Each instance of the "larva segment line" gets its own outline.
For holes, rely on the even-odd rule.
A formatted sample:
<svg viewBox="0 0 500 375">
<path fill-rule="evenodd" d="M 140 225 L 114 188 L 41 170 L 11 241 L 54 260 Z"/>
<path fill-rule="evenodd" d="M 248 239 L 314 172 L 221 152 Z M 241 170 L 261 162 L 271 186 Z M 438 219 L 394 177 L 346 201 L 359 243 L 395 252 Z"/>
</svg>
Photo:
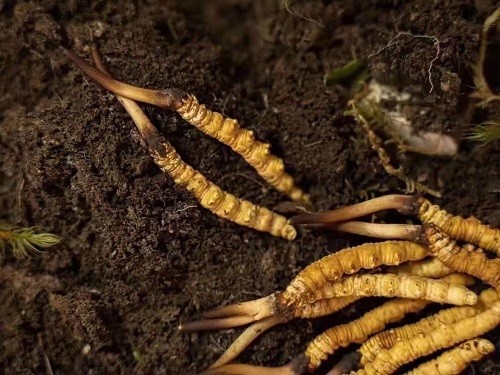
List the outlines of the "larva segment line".
<svg viewBox="0 0 500 375">
<path fill-rule="evenodd" d="M 480 294 L 478 304 L 474 306 L 463 306 L 448 308 L 428 317 L 422 319 L 415 323 L 406 325 L 381 332 L 371 337 L 362 344 L 358 351 L 361 355 L 360 364 L 363 365 L 374 360 L 381 351 L 390 349 L 399 342 L 403 341 L 407 341 L 417 336 L 425 334 L 444 325 L 450 325 L 467 318 L 472 317 L 485 310 L 492 307 L 495 302 L 498 301 L 498 294 L 492 289 L 487 289 Z M 465 285 L 471 285 L 465 278 L 463 281 Z M 451 281 L 450 276 L 443 279 Z"/>
<path fill-rule="evenodd" d="M 486 356 L 495 350 L 495 346 L 489 341 L 485 339 L 474 339 L 465 342 L 454 348 L 445 352 L 435 359 L 424 363 L 407 373 L 407 375 L 439 375 L 460 374 L 473 362 L 479 361 Z"/>
<path fill-rule="evenodd" d="M 116 80 L 91 66 L 78 56 L 70 51 L 65 50 L 66 55 L 89 76 L 111 92 L 126 98 L 158 106 L 165 109 L 175 110 L 189 123 L 204 133 L 227 145 L 244 158 L 257 172 L 261 177 L 277 190 L 285 194 L 295 201 L 299 201 L 309 204 L 310 200 L 309 195 L 305 194 L 300 188 L 296 187 L 292 177 L 286 173 L 283 160 L 270 153 L 270 145 L 257 141 L 252 131 L 241 128 L 236 120 L 228 118 L 217 112 L 209 110 L 204 104 L 199 104 L 196 97 L 180 89 L 172 88 L 161 90 L 149 90 L 129 85 Z"/>
<path fill-rule="evenodd" d="M 423 198 L 419 198 L 418 202 L 418 216 L 422 223 L 427 226 L 435 226 L 452 238 L 456 240 L 463 241 L 479 246 L 479 247 L 493 252 L 500 258 L 500 229 L 495 229 L 483 224 L 478 220 L 474 218 L 470 218 L 466 219 L 462 217 L 452 215 L 447 212 L 436 205 L 432 205 L 429 201 Z"/>
<path fill-rule="evenodd" d="M 283 160 L 275 156 L 270 153 L 270 145 L 256 140 L 254 136 L 253 131 L 241 128 L 237 120 L 226 117 L 219 113 L 208 109 L 205 104 L 200 104 L 195 96 L 188 94 L 182 101 L 182 105 L 177 108 L 177 112 L 189 123 L 194 126 L 202 132 L 214 138 L 230 147 L 234 151 L 242 156 L 257 172 L 266 181 L 277 190 L 287 195 L 294 201 L 301 201 L 306 203 L 310 203 L 310 197 L 295 185 L 293 179 L 290 175 L 285 172 L 285 168 Z"/>
<path fill-rule="evenodd" d="M 482 251 L 478 250 L 469 251 L 465 248 L 461 247 L 441 230 L 431 227 L 427 227 L 426 234 L 429 245 L 429 252 L 447 266 L 459 272 L 463 272 L 478 278 L 490 285 L 498 289 L 500 288 L 500 260 L 497 258 L 493 259 L 489 259 Z"/>
<path fill-rule="evenodd" d="M 307 301 L 311 304 L 314 300 L 348 296 L 369 297 L 373 296 L 384 297 L 395 297 L 425 300 L 438 303 L 443 303 L 457 305 L 472 305 L 476 303 L 477 299 L 476 294 L 469 290 L 464 286 L 449 283 L 445 281 L 415 276 L 403 276 L 392 274 L 365 274 L 345 277 L 338 281 L 326 284 L 322 289 L 316 291 L 312 301 Z"/>
<path fill-rule="evenodd" d="M 288 223 L 286 218 L 273 212 L 268 209 L 254 204 L 248 201 L 240 199 L 218 187 L 199 172 L 183 161 L 174 148 L 157 130 L 137 104 L 133 101 L 117 94 L 118 99 L 130 115 L 146 144 L 150 155 L 161 170 L 169 174 L 177 185 L 184 187 L 196 197 L 200 205 L 220 217 L 244 226 L 290 240 L 296 238 L 296 229 Z M 92 67 L 70 51 L 66 51 L 67 55 L 81 68 L 88 74 L 97 75 L 102 82 L 114 81 L 105 74 Z M 100 68 L 105 69 L 97 50 L 93 49 L 93 56 Z"/>
<path fill-rule="evenodd" d="M 306 304 L 314 297 L 316 290 L 320 290 L 326 283 L 336 280 L 346 274 L 352 274 L 357 272 L 362 269 L 371 269 L 383 265 L 395 266 L 407 261 L 414 261 L 424 259 L 427 255 L 427 249 L 423 246 L 419 244 L 407 241 L 388 241 L 379 243 L 369 243 L 350 248 L 345 249 L 333 254 L 331 254 L 315 262 L 308 266 L 295 277 L 280 297 L 281 304 L 285 306 L 300 306 Z"/>
<path fill-rule="evenodd" d="M 431 354 L 436 351 L 453 346 L 463 341 L 475 338 L 497 327 L 500 322 L 500 301 L 497 301 L 491 308 L 472 317 L 461 320 L 451 325 L 444 325 L 429 332 L 427 334 L 416 337 L 409 341 L 401 341 L 396 344 L 390 349 L 381 351 L 373 361 L 366 364 L 364 369 L 358 371 L 357 375 L 388 375 L 393 373 L 400 367 L 418 358 Z"/>
<path fill-rule="evenodd" d="M 305 354 L 309 361 L 308 370 L 311 372 L 317 369 L 321 364 L 325 360 L 336 351 L 339 347 L 346 347 L 352 343 L 360 343 L 364 341 L 372 334 L 383 330 L 387 324 L 393 323 L 402 320 L 406 314 L 420 311 L 427 305 L 426 301 L 407 299 L 395 299 L 387 302 L 381 306 L 374 309 L 365 314 L 361 317 L 351 322 L 331 328 L 321 334 L 311 341 L 307 347 Z"/>
</svg>

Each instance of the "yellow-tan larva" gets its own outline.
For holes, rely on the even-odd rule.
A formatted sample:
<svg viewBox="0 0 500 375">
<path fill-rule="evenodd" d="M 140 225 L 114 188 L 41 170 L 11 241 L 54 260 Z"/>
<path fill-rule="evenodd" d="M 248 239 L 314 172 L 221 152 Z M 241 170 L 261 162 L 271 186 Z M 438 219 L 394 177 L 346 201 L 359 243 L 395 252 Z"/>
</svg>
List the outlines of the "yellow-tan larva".
<svg viewBox="0 0 500 375">
<path fill-rule="evenodd" d="M 472 251 L 461 247 L 447 235 L 440 230 L 431 227 L 426 229 L 426 234 L 429 245 L 429 252 L 447 266 L 458 272 L 463 272 L 478 278 L 496 288 L 500 288 L 500 261 L 498 258 L 494 259 L 490 259 L 482 252 L 476 249 Z"/>
<path fill-rule="evenodd" d="M 343 325 L 336 326 L 325 331 L 308 344 L 305 354 L 309 361 L 308 370 L 312 372 L 320 366 L 322 362 L 327 359 L 329 355 L 333 354 L 339 347 L 346 347 L 352 343 L 360 343 L 364 341 L 372 334 L 381 331 L 387 325 L 402 320 L 406 314 L 420 311 L 427 305 L 427 301 L 398 298 L 387 302 L 381 306 L 374 309 L 363 315 L 362 317 Z"/>
<path fill-rule="evenodd" d="M 183 161 L 172 146 L 165 139 L 162 143 L 163 150 L 158 148 L 149 151 L 156 164 L 173 178 L 175 183 L 184 187 L 196 197 L 202 206 L 220 217 L 248 227 L 290 240 L 294 239 L 296 235 L 296 230 L 289 224 L 284 216 L 277 214 L 266 208 L 238 198 L 222 189 L 209 180 L 198 171 L 193 168 Z"/>
<path fill-rule="evenodd" d="M 431 257 L 415 262 L 408 262 L 398 266 L 388 268 L 388 272 L 400 275 L 418 276 L 432 278 L 440 278 L 451 274 L 455 272 L 454 270 L 445 265 L 438 259 L 434 257 Z"/>
<path fill-rule="evenodd" d="M 403 276 L 391 274 L 366 274 L 362 275 L 355 275 L 343 278 L 338 281 L 325 284 L 323 288 L 317 291 L 314 296 L 315 300 L 349 296 L 368 297 L 372 296 L 387 297 L 396 297 L 416 299 L 420 299 L 438 303 L 444 303 L 456 305 L 474 305 L 477 300 L 477 295 L 462 285 L 452 284 L 445 281 L 415 276 Z"/>
<path fill-rule="evenodd" d="M 483 224 L 478 220 L 472 217 L 465 219 L 459 216 L 454 216 L 423 198 L 419 198 L 418 201 L 419 206 L 417 215 L 423 224 L 427 226 L 431 225 L 436 227 L 453 239 L 477 245 L 479 247 L 496 253 L 497 257 L 500 257 L 500 229 L 491 228 L 487 225 Z"/>
<path fill-rule="evenodd" d="M 285 194 L 295 201 L 301 201 L 309 204 L 309 196 L 299 188 L 295 186 L 293 179 L 290 175 L 286 173 L 283 160 L 271 154 L 270 153 L 270 145 L 255 140 L 254 134 L 251 130 L 243 129 L 235 119 L 228 118 L 217 112 L 209 110 L 204 104 L 200 104 L 195 96 L 189 94 L 182 98 L 182 104 L 176 106 L 176 111 L 188 122 L 204 133 L 231 147 L 234 151 L 241 155 L 249 164 L 255 168 L 259 175 L 277 190 Z"/>
<path fill-rule="evenodd" d="M 371 269 L 383 265 L 398 265 L 404 262 L 420 260 L 426 257 L 428 253 L 426 247 L 416 243 L 407 241 L 388 241 L 379 243 L 369 243 L 350 248 L 345 249 L 333 254 L 327 256 L 309 265 L 296 276 L 280 296 L 280 303 L 286 306 L 294 305 L 299 306 L 309 303 L 308 301 L 312 300 L 317 290 L 321 289 L 326 283 L 336 280 L 346 274 L 352 274 L 357 272 L 361 269 Z"/>
<path fill-rule="evenodd" d="M 208 179 L 202 174 L 183 161 L 172 145 L 160 134 L 141 109 L 134 101 L 120 95 L 113 91 L 133 120 L 146 145 L 151 156 L 160 169 L 170 175 L 176 184 L 184 187 L 193 194 L 202 206 L 218 216 L 244 226 L 290 240 L 296 238 L 296 229 L 288 223 L 286 218 L 267 209 L 237 197 L 223 190 Z M 115 82 L 104 67 L 97 50 L 93 48 L 92 53 L 99 70 L 95 69 L 70 51 L 66 51 L 67 55 L 85 72 L 106 87 L 106 82 Z"/>
<path fill-rule="evenodd" d="M 500 301 L 497 301 L 492 307 L 474 316 L 459 321 L 450 325 L 443 325 L 431 331 L 426 334 L 415 337 L 408 341 L 403 341 L 399 342 L 389 349 L 381 351 L 373 361 L 366 363 L 365 367 L 357 372 L 358 375 L 386 375 L 393 374 L 398 368 L 419 358 L 425 356 L 442 349 L 451 347 L 463 341 L 475 338 L 497 327 L 500 322 Z"/>
<path fill-rule="evenodd" d="M 463 372 L 472 362 L 479 361 L 486 356 L 495 350 L 495 346 L 489 341 L 485 339 L 473 339 L 463 343 L 452 349 L 445 352 L 435 359 L 424 363 L 407 373 L 407 375 L 440 375 L 459 374 Z"/>
<path fill-rule="evenodd" d="M 448 325 L 467 318 L 477 315 L 478 310 L 471 306 L 461 306 L 443 310 L 431 316 L 422 319 L 416 323 L 406 325 L 381 332 L 365 341 L 362 345 L 359 350 L 362 356 L 359 362 L 363 365 L 374 360 L 379 353 L 383 350 L 389 349 L 399 342 L 411 340 L 413 338 L 429 332 L 446 324 Z"/>
</svg>

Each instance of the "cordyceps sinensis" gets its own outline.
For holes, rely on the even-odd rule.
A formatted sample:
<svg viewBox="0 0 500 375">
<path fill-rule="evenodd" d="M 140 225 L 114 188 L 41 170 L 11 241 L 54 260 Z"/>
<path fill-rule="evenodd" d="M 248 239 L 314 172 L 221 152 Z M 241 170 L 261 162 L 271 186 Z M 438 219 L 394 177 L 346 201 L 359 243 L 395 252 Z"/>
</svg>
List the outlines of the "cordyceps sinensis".
<svg viewBox="0 0 500 375">
<path fill-rule="evenodd" d="M 342 276 L 353 274 L 363 269 L 373 269 L 383 265 L 394 266 L 405 262 L 421 260 L 428 255 L 426 248 L 419 244 L 407 241 L 385 241 L 387 242 L 363 244 L 355 247 L 345 249 L 325 257 L 308 266 L 298 274 L 284 291 L 256 300 L 227 306 L 202 314 L 203 320 L 182 324 L 179 329 L 185 331 L 209 330 L 235 327 L 253 323 L 242 335 L 244 337 L 234 346 L 227 350 L 217 362 L 218 366 L 226 363 L 235 358 L 252 341 L 260 334 L 271 327 L 294 318 L 320 316 L 333 313 L 360 298 L 355 296 L 329 299 L 318 296 L 323 287 L 330 282 L 338 281 Z"/>
<path fill-rule="evenodd" d="M 290 240 L 296 238 L 296 231 L 294 227 L 287 223 L 287 219 L 283 216 L 273 212 L 267 208 L 256 205 L 246 200 L 240 199 L 220 188 L 195 169 L 183 161 L 173 147 L 157 130 L 137 104 L 133 100 L 126 98 L 126 94 L 134 99 L 148 102 L 152 97 L 156 98 L 155 104 L 168 108 L 173 108 L 181 102 L 185 94 L 179 90 L 173 89 L 165 90 L 160 92 L 132 87 L 116 81 L 111 78 L 104 67 L 95 47 L 92 52 L 95 63 L 99 70 L 95 69 L 70 51 L 66 51 L 67 55 L 86 73 L 114 93 L 131 117 L 147 146 L 150 155 L 161 170 L 169 174 L 175 183 L 185 188 L 193 194 L 202 206 L 218 216 L 244 226 Z"/>
<path fill-rule="evenodd" d="M 454 307 L 442 310 L 435 314 L 422 319 L 415 323 L 406 325 L 381 332 L 371 337 L 362 344 L 358 351 L 360 355 L 359 362 L 362 367 L 375 359 L 380 352 L 391 348 L 399 342 L 404 341 L 409 341 L 420 335 L 426 334 L 444 325 L 450 325 L 462 320 L 475 316 L 481 312 L 493 306 L 499 299 L 498 293 L 493 289 L 487 289 L 481 293 L 478 299 L 478 304 L 474 306 L 462 306 Z"/>
<path fill-rule="evenodd" d="M 286 173 L 283 160 L 270 153 L 270 145 L 256 140 L 252 131 L 240 127 L 238 121 L 228 118 L 217 112 L 209 110 L 204 104 L 200 104 L 195 96 L 177 88 L 171 88 L 160 90 L 143 89 L 120 82 L 95 69 L 70 52 L 66 51 L 70 59 L 74 62 L 90 77 L 115 94 L 133 100 L 154 105 L 161 108 L 173 110 L 180 114 L 186 121 L 204 133 L 227 145 L 244 158 L 257 172 L 261 177 L 277 190 L 285 194 L 294 201 L 310 204 L 310 197 L 296 186 L 291 176 Z"/>
<path fill-rule="evenodd" d="M 460 374 L 475 361 L 479 361 L 486 356 L 495 350 L 493 343 L 485 339 L 472 339 L 461 344 L 452 349 L 445 352 L 435 359 L 429 361 L 422 364 L 416 368 L 408 372 L 407 375 L 439 375 Z"/>
<path fill-rule="evenodd" d="M 316 227 L 323 227 L 372 237 L 390 239 L 421 240 L 425 237 L 421 226 L 417 225 L 395 224 L 378 224 L 350 221 L 357 218 L 385 210 L 394 209 L 405 215 L 416 215 L 424 226 L 433 226 L 445 233 L 453 239 L 473 244 L 500 256 L 500 229 L 491 228 L 473 217 L 467 219 L 452 215 L 422 197 L 406 195 L 387 195 L 353 205 L 319 213 L 309 213 L 298 215 L 290 219 L 291 223 L 295 225 L 301 224 Z"/>
<path fill-rule="evenodd" d="M 271 368 L 240 364 L 221 365 L 227 361 L 218 361 L 211 368 L 202 374 L 209 375 L 221 374 L 229 375 L 233 374 L 246 375 L 258 374 L 277 375 L 301 375 L 307 372 L 314 372 L 327 357 L 341 347 L 346 347 L 353 343 L 360 343 L 367 339 L 371 334 L 381 331 L 386 325 L 402 320 L 408 313 L 417 313 L 426 307 L 431 302 L 423 300 L 397 298 L 389 301 L 359 318 L 348 323 L 331 328 L 318 336 L 309 344 L 304 352 L 296 357 L 288 364 L 281 367 Z M 442 279 L 443 282 L 459 285 L 471 285 L 475 282 L 470 276 L 458 274 L 452 274 Z M 325 301 L 341 301 L 346 298 L 323 299 L 314 303 Z M 338 304 L 336 311 L 343 306 Z"/>
<path fill-rule="evenodd" d="M 433 227 L 426 228 L 429 252 L 447 266 L 459 272 L 463 272 L 478 278 L 495 288 L 500 289 L 500 258 L 490 259 L 479 249 L 468 250 L 467 248 L 460 246 L 441 230 Z"/>
<path fill-rule="evenodd" d="M 363 375 L 387 375 L 395 373 L 400 367 L 417 359 L 431 354 L 439 350 L 451 347 L 461 342 L 475 338 L 497 327 L 500 323 L 500 301 L 497 301 L 489 308 L 472 317 L 460 320 L 453 324 L 447 325 L 442 325 L 435 329 L 425 334 L 414 337 L 410 340 L 404 340 L 397 343 L 389 349 L 383 350 L 377 355 L 373 361 L 365 364 L 364 368 L 352 374 Z"/>
</svg>

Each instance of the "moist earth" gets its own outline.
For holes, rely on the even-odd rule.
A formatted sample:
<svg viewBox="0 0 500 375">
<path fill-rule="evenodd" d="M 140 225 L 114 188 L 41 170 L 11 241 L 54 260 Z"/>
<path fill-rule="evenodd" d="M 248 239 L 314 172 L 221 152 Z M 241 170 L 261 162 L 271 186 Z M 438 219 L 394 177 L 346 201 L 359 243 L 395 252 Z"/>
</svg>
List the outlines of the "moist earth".
<svg viewBox="0 0 500 375">
<path fill-rule="evenodd" d="M 395 165 L 402 165 L 409 176 L 441 192 L 444 198 L 432 200 L 454 214 L 472 215 L 494 227 L 500 227 L 500 153 L 497 143 L 482 145 L 462 139 L 476 119 L 467 112 L 483 21 L 495 8 L 497 1 L 428 0 L 316 1 L 221 0 L 213 1 L 0 1 L 0 219 L 24 226 L 36 225 L 62 237 L 61 244 L 39 257 L 20 262 L 7 253 L 0 274 L 0 368 L 7 374 L 194 374 L 209 367 L 242 330 L 187 334 L 177 332 L 178 323 L 199 317 L 200 312 L 225 304 L 258 298 L 284 288 L 301 268 L 330 253 L 368 240 L 354 235 L 300 230 L 297 240 L 289 242 L 224 221 L 201 208 L 192 196 L 159 170 L 149 157 L 132 122 L 114 97 L 84 76 L 64 55 L 61 47 L 69 48 L 88 59 L 90 45 L 97 45 L 108 68 L 118 79 L 147 88 L 179 87 L 192 93 L 211 108 L 237 119 L 273 148 L 301 187 L 311 193 L 316 211 L 341 206 L 384 194 L 405 192 L 405 184 L 385 172 L 362 131 L 346 112 L 350 91 L 340 86 L 324 87 L 323 76 L 355 59 L 365 60 L 376 78 L 382 82 L 421 90 L 424 110 L 414 111 L 414 128 L 447 133 L 462 141 L 455 157 L 431 157 L 389 150 Z M 144 111 L 186 161 L 232 194 L 271 208 L 279 208 L 286 199 L 263 182 L 238 154 L 188 125 L 174 113 L 143 104 Z M 334 315 L 311 321 L 294 321 L 265 333 L 237 359 L 241 362 L 273 366 L 282 365 L 304 350 L 306 343 L 327 327 L 350 321 L 381 301 L 368 299 Z M 467 370 L 476 374 L 497 374 L 500 370 L 498 353 Z M 382 219 L 403 223 L 408 219 L 392 213 Z M 486 336 L 498 345 L 499 329 Z M 348 351 L 342 349 L 329 361 L 330 365 Z M 489 117 L 487 108 L 479 117 Z"/>
</svg>

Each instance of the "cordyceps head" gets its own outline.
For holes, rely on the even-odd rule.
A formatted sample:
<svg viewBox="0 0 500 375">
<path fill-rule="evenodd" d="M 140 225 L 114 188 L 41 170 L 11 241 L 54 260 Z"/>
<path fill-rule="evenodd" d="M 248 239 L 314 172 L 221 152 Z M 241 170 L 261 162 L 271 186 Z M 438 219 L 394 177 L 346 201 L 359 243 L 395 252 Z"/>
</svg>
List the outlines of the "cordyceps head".
<svg viewBox="0 0 500 375">
<path fill-rule="evenodd" d="M 291 362 L 284 366 L 274 368 L 257 366 L 242 364 L 233 364 L 212 368 L 201 373 L 198 375 L 272 375 L 302 375 L 306 372 L 308 361 L 304 354 L 301 354 L 293 359 Z"/>
</svg>

